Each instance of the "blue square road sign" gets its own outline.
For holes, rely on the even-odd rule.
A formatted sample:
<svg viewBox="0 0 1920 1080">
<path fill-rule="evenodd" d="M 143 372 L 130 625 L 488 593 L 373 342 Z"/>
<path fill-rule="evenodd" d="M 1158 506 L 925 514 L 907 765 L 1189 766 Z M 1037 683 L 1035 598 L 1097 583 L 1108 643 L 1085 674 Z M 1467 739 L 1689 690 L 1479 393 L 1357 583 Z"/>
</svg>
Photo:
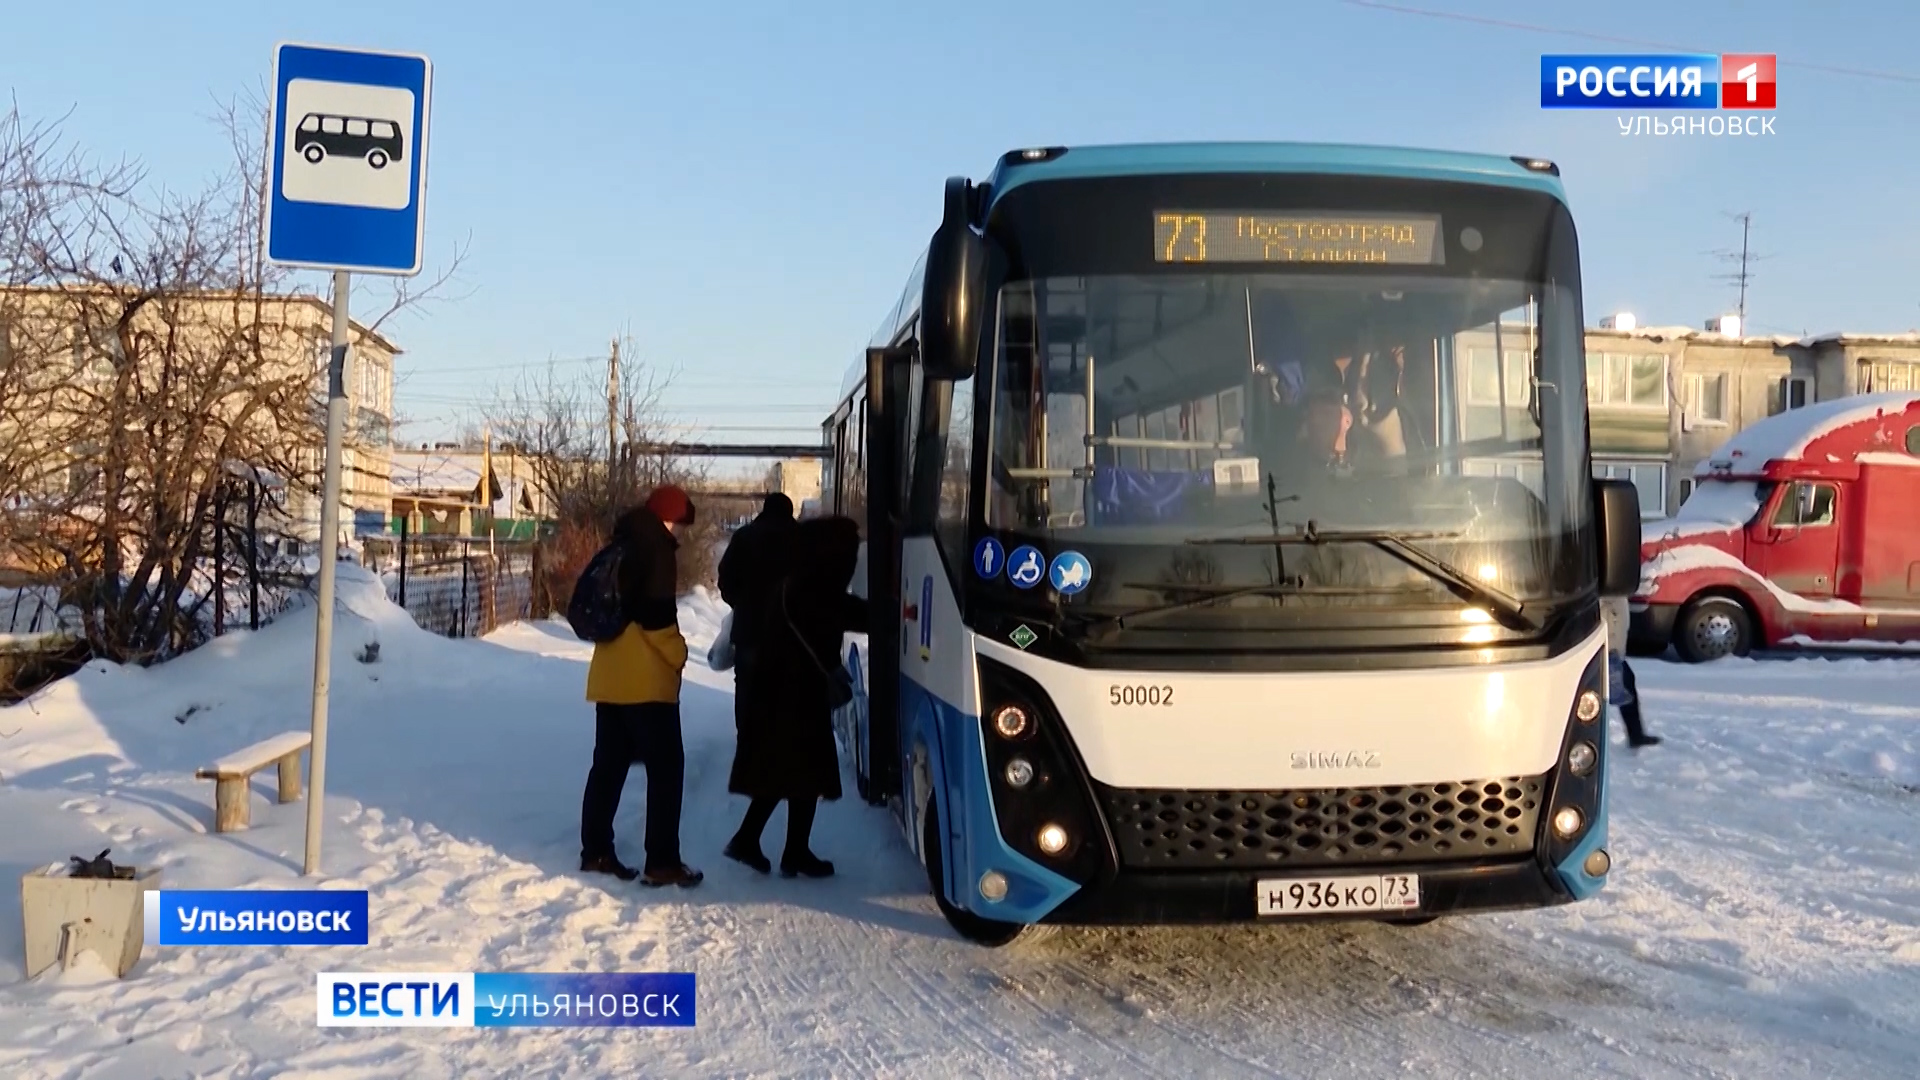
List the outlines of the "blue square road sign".
<svg viewBox="0 0 1920 1080">
<path fill-rule="evenodd" d="M 431 87 L 431 64 L 424 56 L 283 43 L 276 47 L 267 222 L 269 260 L 285 266 L 403 276 L 415 275 L 422 269 L 427 140 Z"/>
</svg>

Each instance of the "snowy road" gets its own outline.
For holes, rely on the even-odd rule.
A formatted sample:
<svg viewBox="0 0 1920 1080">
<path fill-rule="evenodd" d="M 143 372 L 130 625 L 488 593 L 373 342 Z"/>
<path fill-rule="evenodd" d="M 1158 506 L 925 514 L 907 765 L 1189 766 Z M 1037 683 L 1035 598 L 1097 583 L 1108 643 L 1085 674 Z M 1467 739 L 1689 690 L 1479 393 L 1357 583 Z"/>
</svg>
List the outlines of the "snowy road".
<svg viewBox="0 0 1920 1080">
<path fill-rule="evenodd" d="M 823 808 L 815 847 L 842 871 L 828 882 L 763 879 L 717 856 L 744 805 L 724 792 L 732 735 L 727 677 L 696 670 L 686 700 L 689 761 L 685 849 L 710 875 L 699 890 L 659 892 L 576 875 L 578 800 L 592 733 L 580 695 L 584 648 L 554 628 L 515 625 L 484 642 L 452 642 L 413 632 L 376 593 L 341 585 L 363 618 L 343 621 L 336 680 L 327 867 L 339 884 L 372 891 L 374 944 L 364 949 L 153 949 L 126 982 L 71 973 L 24 984 L 11 885 L 0 905 L 0 1075 L 31 1077 L 401 1077 L 664 1075 L 845 1076 L 1623 1076 L 1806 1077 L 1915 1075 L 1920 1037 L 1920 661 L 1813 660 L 1645 667 L 1640 678 L 1661 748 L 1615 757 L 1615 881 L 1599 900 L 1553 911 L 1472 917 L 1407 929 L 1368 925 L 1062 932 L 996 952 L 959 942 L 936 913 L 917 864 L 883 812 L 850 799 Z M 0 717 L 0 870 L 9 882 L 28 867 L 112 844 L 116 856 L 161 865 L 173 886 L 295 885 L 303 810 L 256 797 L 253 831 L 210 835 L 211 791 L 190 779 L 192 766 L 262 735 L 303 725 L 311 620 L 295 617 L 256 636 L 235 636 L 160 670 L 89 672 Z M 313 973 L 323 970 L 613 970 L 694 970 L 700 978 L 700 1026 L 679 1031 L 324 1031 L 313 1026 Z M 636 858 L 642 781 L 636 770 L 621 811 L 621 837 Z M 684 620 L 701 650 L 712 613 L 694 602 Z M 381 663 L 356 665 L 350 652 L 377 634 Z"/>
</svg>

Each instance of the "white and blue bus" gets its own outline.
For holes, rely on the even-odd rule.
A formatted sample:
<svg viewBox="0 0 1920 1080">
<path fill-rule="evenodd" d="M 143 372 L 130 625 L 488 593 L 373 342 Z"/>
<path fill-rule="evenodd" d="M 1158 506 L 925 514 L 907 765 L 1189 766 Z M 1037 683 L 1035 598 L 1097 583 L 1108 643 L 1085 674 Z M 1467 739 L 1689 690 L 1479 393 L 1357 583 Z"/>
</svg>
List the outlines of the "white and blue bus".
<svg viewBox="0 0 1920 1080">
<path fill-rule="evenodd" d="M 1249 144 L 1030 149 L 1007 154 L 984 183 L 949 179 L 942 222 L 827 421 L 823 507 L 861 521 L 871 625 L 846 651 L 859 693 L 836 719 L 862 796 L 898 817 L 947 919 L 970 940 L 999 945 L 1037 924 L 1148 924 L 1360 917 L 1416 924 L 1446 914 L 1558 904 L 1591 896 L 1606 879 L 1606 601 L 1638 585 L 1640 520 L 1633 486 L 1591 477 L 1577 239 L 1554 164 L 1532 159 L 1345 146 Z"/>
</svg>

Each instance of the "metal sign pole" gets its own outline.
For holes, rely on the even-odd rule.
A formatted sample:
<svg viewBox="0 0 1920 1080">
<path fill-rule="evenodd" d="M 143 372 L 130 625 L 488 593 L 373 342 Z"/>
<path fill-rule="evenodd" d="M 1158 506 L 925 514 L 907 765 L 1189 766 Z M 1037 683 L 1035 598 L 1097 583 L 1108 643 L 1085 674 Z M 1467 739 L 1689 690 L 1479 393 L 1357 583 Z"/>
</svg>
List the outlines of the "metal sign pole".
<svg viewBox="0 0 1920 1080">
<path fill-rule="evenodd" d="M 329 368 L 324 490 L 321 527 L 314 670 L 312 692 L 310 761 L 303 874 L 312 876 L 318 872 L 322 837 L 330 665 L 341 492 L 342 448 L 347 407 L 346 384 L 350 325 L 348 311 L 350 274 L 338 269 L 333 274 L 332 343 Z"/>
</svg>

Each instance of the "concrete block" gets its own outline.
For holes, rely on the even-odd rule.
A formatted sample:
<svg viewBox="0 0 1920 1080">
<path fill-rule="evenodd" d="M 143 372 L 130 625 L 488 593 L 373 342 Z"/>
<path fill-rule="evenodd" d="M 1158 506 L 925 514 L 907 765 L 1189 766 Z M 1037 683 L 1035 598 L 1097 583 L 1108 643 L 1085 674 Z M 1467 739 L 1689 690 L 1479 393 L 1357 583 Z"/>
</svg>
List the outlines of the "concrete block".
<svg viewBox="0 0 1920 1080">
<path fill-rule="evenodd" d="M 132 879 L 74 878 L 68 863 L 29 872 L 21 878 L 21 891 L 27 978 L 32 979 L 58 962 L 64 971 L 84 952 L 92 951 L 120 978 L 137 963 L 145 943 L 144 892 L 159 889 L 159 869 L 139 870 Z"/>
</svg>

